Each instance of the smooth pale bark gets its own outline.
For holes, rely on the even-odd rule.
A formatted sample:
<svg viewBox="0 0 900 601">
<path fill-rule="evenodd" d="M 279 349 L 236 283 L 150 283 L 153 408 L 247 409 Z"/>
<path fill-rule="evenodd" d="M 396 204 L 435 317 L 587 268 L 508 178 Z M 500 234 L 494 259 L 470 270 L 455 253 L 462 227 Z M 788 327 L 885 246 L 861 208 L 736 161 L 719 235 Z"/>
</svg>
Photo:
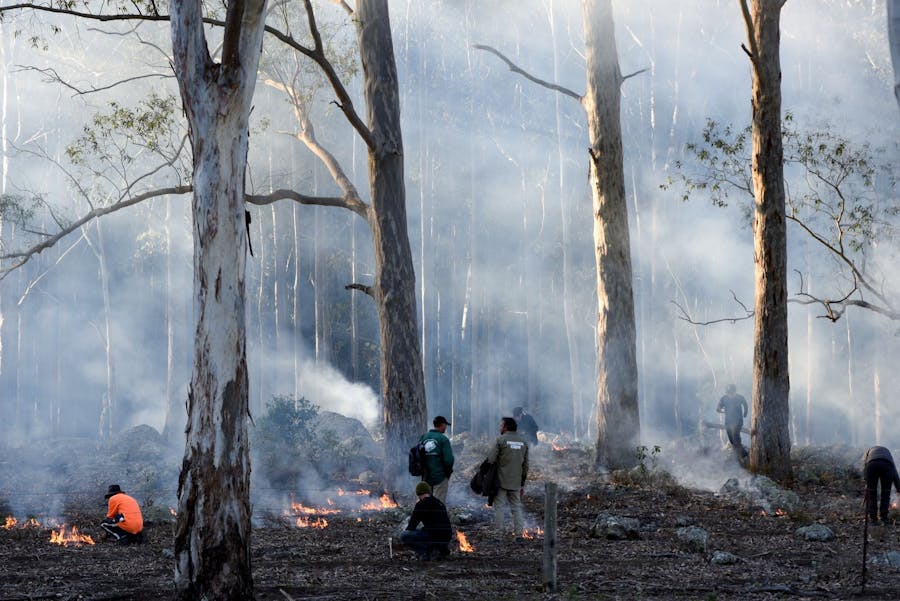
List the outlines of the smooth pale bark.
<svg viewBox="0 0 900 601">
<path fill-rule="evenodd" d="M 102 330 L 98 325 L 97 329 L 103 343 L 106 360 L 105 379 L 105 389 L 102 400 L 98 428 L 98 439 L 108 439 L 116 430 L 114 423 L 118 421 L 115 364 L 112 348 L 111 308 L 108 273 L 103 232 L 102 226 L 99 220 L 94 222 L 97 235 L 97 243 L 93 243 L 85 228 L 85 239 L 97 259 L 101 288 L 103 307 L 103 323 Z"/>
<path fill-rule="evenodd" d="M 888 35 L 894 75 L 894 92 L 899 108 L 900 106 L 900 0 L 887 0 Z"/>
<path fill-rule="evenodd" d="M 398 84 L 393 48 L 387 0 L 359 0 L 355 16 L 364 82 L 368 125 L 372 140 L 369 150 L 369 181 L 371 201 L 367 217 L 373 233 L 375 268 L 373 292 L 378 311 L 381 348 L 381 375 L 385 443 L 384 482 L 395 490 L 408 480 L 403 464 L 408 450 L 426 428 L 425 391 L 418 332 L 415 290 L 415 276 L 408 234 Z"/>
<path fill-rule="evenodd" d="M 194 309 L 196 322 L 193 370 L 188 398 L 188 418 L 185 453 L 178 488 L 178 515 L 174 542 L 176 595 L 178 599 L 244 600 L 253 598 L 250 559 L 249 449 L 247 432 L 248 400 L 245 317 L 245 275 L 247 248 L 243 199 L 248 140 L 248 122 L 264 30 L 265 0 L 232 1 L 227 4 L 221 64 L 213 63 L 206 46 L 200 0 L 170 2 L 174 67 L 190 132 L 193 152 Z"/>
<path fill-rule="evenodd" d="M 175 441 L 179 432 L 179 424 L 183 423 L 179 411 L 181 403 L 176 402 L 174 391 L 174 376 L 175 362 L 174 355 L 175 329 L 174 325 L 175 317 L 174 301 L 175 297 L 172 281 L 173 262 L 172 241 L 172 236 L 170 231 L 172 199 L 166 197 L 165 204 L 164 235 L 166 248 L 165 271 L 166 308 L 165 312 L 166 334 L 166 371 L 164 391 L 166 412 L 162 436 L 170 443 Z"/>
<path fill-rule="evenodd" d="M 598 304 L 597 343 L 599 368 L 597 398 L 597 436 L 595 448 L 595 465 L 613 469 L 631 467 L 637 463 L 636 447 L 640 444 L 640 427 L 637 386 L 635 323 L 629 231 L 624 179 L 620 111 L 620 87 L 623 80 L 618 63 L 611 0 L 583 0 L 583 15 L 588 87 L 582 102 L 588 117 L 590 168 L 589 178 L 593 205 Z"/>
<path fill-rule="evenodd" d="M 751 440 L 749 465 L 752 472 L 765 474 L 779 481 L 791 480 L 786 265 L 787 261 L 785 199 L 781 121 L 780 17 L 784 0 L 755 0 L 750 8 L 742 1 L 748 37 L 752 71 L 752 175 L 755 204 L 754 224 L 755 312 L 751 431 L 755 434 Z"/>
</svg>

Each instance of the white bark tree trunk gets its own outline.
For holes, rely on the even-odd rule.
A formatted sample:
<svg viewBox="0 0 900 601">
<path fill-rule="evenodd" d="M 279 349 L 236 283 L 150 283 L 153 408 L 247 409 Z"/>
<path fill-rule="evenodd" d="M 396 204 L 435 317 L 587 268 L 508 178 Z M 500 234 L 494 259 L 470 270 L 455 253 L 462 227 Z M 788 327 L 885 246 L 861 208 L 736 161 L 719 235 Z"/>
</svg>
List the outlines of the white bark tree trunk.
<svg viewBox="0 0 900 601">
<path fill-rule="evenodd" d="M 755 280 L 755 316 L 751 429 L 756 435 L 751 439 L 750 470 L 783 481 L 791 480 L 787 310 L 785 189 L 784 184 L 781 121 L 780 20 L 780 12 L 785 0 L 753 0 L 751 9 L 742 1 L 751 55 L 752 87 L 752 175 L 755 201 L 754 236 Z"/>
<path fill-rule="evenodd" d="M 582 103 L 588 117 L 590 168 L 590 183 L 593 205 L 598 304 L 597 341 L 599 369 L 597 396 L 597 436 L 595 448 L 595 465 L 611 468 L 631 467 L 637 463 L 636 448 L 640 443 L 640 427 L 637 386 L 635 323 L 629 231 L 624 179 L 620 113 L 620 87 L 623 80 L 618 63 L 611 0 L 582 0 L 587 71 L 587 88 Z"/>
<path fill-rule="evenodd" d="M 900 0 L 887 0 L 888 35 L 894 75 L 894 94 L 900 108 Z"/>
<path fill-rule="evenodd" d="M 245 274 L 247 250 L 243 197 L 248 143 L 248 122 L 262 42 L 266 0 L 228 1 L 221 63 L 212 62 L 203 30 L 201 0 L 185 0 L 170 3 L 174 67 L 190 132 L 193 152 L 194 309 L 196 322 L 193 372 L 188 397 L 188 418 L 185 453 L 178 488 L 178 516 L 174 541 L 176 597 L 183 599 L 243 600 L 253 598 L 250 553 L 249 457 L 247 431 L 248 399 L 245 317 Z"/>
</svg>

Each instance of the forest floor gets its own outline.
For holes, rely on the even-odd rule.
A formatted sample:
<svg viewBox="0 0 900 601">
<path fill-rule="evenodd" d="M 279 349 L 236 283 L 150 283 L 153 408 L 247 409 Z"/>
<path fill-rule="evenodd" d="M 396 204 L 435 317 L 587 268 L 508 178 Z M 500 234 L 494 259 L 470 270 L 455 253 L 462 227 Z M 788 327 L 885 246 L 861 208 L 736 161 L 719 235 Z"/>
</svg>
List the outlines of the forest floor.
<svg viewBox="0 0 900 601">
<path fill-rule="evenodd" d="M 890 553 L 900 550 L 900 524 L 869 530 L 865 582 L 863 587 L 863 489 L 857 468 L 834 453 L 801 450 L 795 459 L 795 502 L 787 512 L 767 500 L 740 493 L 752 479 L 718 448 L 707 460 L 736 478 L 730 492 L 703 490 L 677 483 L 654 466 L 625 473 L 590 476 L 586 449 L 536 450 L 525 500 L 527 537 L 521 543 L 493 533 L 490 509 L 466 487 L 481 450 L 472 443 L 460 465 L 472 466 L 453 475 L 449 506 L 454 524 L 475 550 L 463 552 L 455 540 L 449 559 L 421 563 L 412 552 L 388 541 L 404 528 L 413 501 L 409 495 L 394 508 L 326 510 L 306 515 L 299 505 L 278 514 L 254 509 L 251 555 L 256 599 L 379 600 L 623 599 L 712 601 L 771 599 L 900 599 L 900 568 L 884 564 Z M 51 544 L 51 527 L 21 524 L 0 530 L 0 601 L 45 599 L 158 600 L 173 598 L 172 521 L 151 520 L 143 545 L 121 546 L 102 538 L 96 500 L 91 507 L 70 504 L 61 519 L 91 536 L 96 544 Z M 545 480 L 558 482 L 557 591 L 544 590 L 542 569 Z M 594 525 L 602 513 L 638 520 L 638 539 L 614 540 L 595 534 Z M 710 536 L 707 548 L 689 548 L 677 535 L 684 526 L 702 527 Z M 808 541 L 796 532 L 809 524 L 825 524 L 834 534 L 832 541 Z M 733 563 L 719 564 L 713 559 L 718 551 L 730 553 Z M 708 463 L 693 465 L 710 477 Z M 355 494 L 352 488 L 340 489 L 346 495 Z"/>
</svg>

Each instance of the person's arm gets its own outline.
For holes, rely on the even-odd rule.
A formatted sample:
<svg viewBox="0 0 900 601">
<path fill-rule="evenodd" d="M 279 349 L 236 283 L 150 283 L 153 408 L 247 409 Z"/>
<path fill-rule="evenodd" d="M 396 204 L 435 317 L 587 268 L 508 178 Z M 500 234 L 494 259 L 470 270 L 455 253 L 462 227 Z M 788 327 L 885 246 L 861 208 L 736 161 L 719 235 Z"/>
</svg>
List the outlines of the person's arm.
<svg viewBox="0 0 900 601">
<path fill-rule="evenodd" d="M 499 443 L 499 439 L 496 439 L 490 450 L 488 454 L 487 459 L 489 463 L 496 463 L 498 459 L 499 455 L 500 448 Z"/>
<path fill-rule="evenodd" d="M 444 464 L 444 467 L 448 477 L 452 473 L 455 459 L 452 451 L 452 447 L 448 438 L 444 444 L 442 449 L 443 453 L 442 459 Z"/>
<path fill-rule="evenodd" d="M 741 397 L 743 413 L 743 417 L 747 417 L 748 413 L 748 404 L 745 398 L 743 396 Z"/>
<path fill-rule="evenodd" d="M 419 524 L 422 523 L 422 519 L 421 512 L 419 508 L 419 503 L 417 503 L 410 517 L 406 530 L 416 530 Z"/>
<path fill-rule="evenodd" d="M 522 482 L 521 480 L 522 493 L 524 490 L 524 485 L 528 475 L 529 462 L 528 459 L 528 446 L 526 443 L 525 448 L 522 466 Z"/>
<path fill-rule="evenodd" d="M 720 413 L 724 412 L 724 397 L 719 399 L 719 401 L 716 408 L 716 412 Z"/>
</svg>

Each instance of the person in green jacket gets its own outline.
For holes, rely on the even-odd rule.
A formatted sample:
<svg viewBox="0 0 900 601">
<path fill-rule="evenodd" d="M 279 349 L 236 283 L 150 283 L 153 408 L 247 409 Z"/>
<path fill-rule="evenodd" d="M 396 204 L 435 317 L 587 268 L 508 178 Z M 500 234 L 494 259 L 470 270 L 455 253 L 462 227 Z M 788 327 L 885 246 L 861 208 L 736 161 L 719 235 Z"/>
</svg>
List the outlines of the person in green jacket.
<svg viewBox="0 0 900 601">
<path fill-rule="evenodd" d="M 451 425 L 444 416 L 439 415 L 433 419 L 433 428 L 421 436 L 420 441 L 425 443 L 426 456 L 424 481 L 431 485 L 433 490 L 432 495 L 445 504 L 449 485 L 449 478 L 453 471 L 454 457 L 450 441 L 445 434 L 447 426 Z"/>
</svg>

